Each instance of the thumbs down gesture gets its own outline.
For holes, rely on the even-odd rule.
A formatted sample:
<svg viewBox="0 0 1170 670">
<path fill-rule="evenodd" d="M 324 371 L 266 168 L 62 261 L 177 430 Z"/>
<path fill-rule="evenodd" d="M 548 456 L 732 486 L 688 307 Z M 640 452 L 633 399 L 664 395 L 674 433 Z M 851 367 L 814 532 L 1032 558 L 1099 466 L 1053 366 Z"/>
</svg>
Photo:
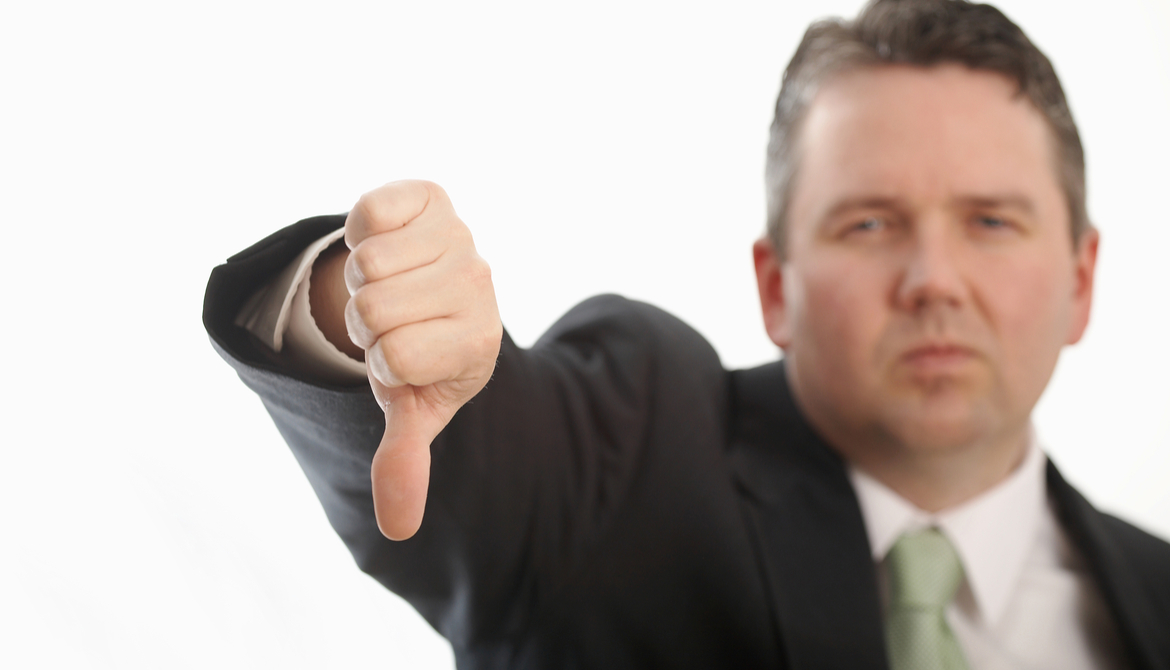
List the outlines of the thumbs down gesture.
<svg viewBox="0 0 1170 670">
<path fill-rule="evenodd" d="M 350 296 L 344 307 L 344 323 L 351 341 L 364 351 L 368 378 L 374 394 L 385 413 L 386 429 L 371 466 L 373 495 L 378 527 L 389 539 L 402 540 L 414 536 L 421 524 L 428 489 L 431 443 L 459 409 L 483 388 L 493 372 L 503 333 L 488 265 L 476 252 L 470 232 L 456 214 L 446 193 L 437 185 L 422 180 L 390 183 L 362 196 L 345 219 L 345 242 L 350 251 L 344 263 L 344 282 Z"/>
</svg>

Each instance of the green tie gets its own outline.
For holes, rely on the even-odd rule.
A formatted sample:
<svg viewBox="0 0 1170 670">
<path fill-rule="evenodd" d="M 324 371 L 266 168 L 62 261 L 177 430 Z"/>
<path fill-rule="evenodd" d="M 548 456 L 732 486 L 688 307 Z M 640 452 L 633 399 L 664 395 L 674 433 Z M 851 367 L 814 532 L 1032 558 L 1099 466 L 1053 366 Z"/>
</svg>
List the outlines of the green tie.
<svg viewBox="0 0 1170 670">
<path fill-rule="evenodd" d="M 962 565 L 952 545 L 940 531 L 933 528 L 901 536 L 887 555 L 891 592 L 891 600 L 886 632 L 892 670 L 968 670 L 960 647 L 944 617 L 944 610 L 953 597 L 963 577 Z"/>
</svg>

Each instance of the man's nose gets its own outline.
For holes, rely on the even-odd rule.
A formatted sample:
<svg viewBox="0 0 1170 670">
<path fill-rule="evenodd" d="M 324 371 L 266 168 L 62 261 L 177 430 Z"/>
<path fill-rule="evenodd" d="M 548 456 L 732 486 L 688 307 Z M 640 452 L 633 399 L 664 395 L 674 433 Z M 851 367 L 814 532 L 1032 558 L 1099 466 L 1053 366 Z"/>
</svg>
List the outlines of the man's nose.
<svg viewBox="0 0 1170 670">
<path fill-rule="evenodd" d="M 916 231 L 905 259 L 896 297 L 898 305 L 904 309 L 916 311 L 931 307 L 943 306 L 958 307 L 967 301 L 968 293 L 962 270 L 960 243 L 947 234 L 944 226 L 922 226 Z"/>
</svg>

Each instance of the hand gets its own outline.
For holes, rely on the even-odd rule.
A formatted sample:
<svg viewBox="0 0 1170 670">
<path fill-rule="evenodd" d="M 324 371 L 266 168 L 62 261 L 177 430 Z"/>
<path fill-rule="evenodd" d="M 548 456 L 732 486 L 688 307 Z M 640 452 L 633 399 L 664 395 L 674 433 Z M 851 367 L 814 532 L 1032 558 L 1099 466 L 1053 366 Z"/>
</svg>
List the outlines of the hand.
<svg viewBox="0 0 1170 670">
<path fill-rule="evenodd" d="M 476 252 L 470 232 L 456 214 L 446 193 L 437 185 L 419 180 L 390 183 L 362 196 L 345 221 L 345 242 L 351 251 L 344 267 L 345 282 L 351 296 L 345 308 L 345 323 L 351 340 L 364 350 L 369 383 L 386 416 L 386 429 L 371 468 L 375 511 L 380 531 L 390 539 L 401 540 L 413 536 L 421 524 L 429 480 L 430 444 L 459 408 L 483 388 L 493 372 L 503 333 L 488 265 Z"/>
</svg>

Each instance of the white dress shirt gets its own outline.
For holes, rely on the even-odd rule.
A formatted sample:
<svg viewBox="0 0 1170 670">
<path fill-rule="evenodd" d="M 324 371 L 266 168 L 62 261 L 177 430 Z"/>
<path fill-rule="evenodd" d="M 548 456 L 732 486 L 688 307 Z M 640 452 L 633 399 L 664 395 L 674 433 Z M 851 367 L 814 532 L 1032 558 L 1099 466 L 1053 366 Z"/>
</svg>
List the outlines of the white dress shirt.
<svg viewBox="0 0 1170 670">
<path fill-rule="evenodd" d="M 1046 457 L 1033 438 L 1020 466 L 995 487 L 954 508 L 933 514 L 924 512 L 863 471 L 850 467 L 849 475 L 861 506 L 884 603 L 888 603 L 888 580 L 883 559 L 901 534 L 930 526 L 938 527 L 955 546 L 964 568 L 965 577 L 946 615 L 972 670 L 1076 670 L 1125 668 L 1124 652 L 1116 630 L 1098 588 L 1058 522 L 1046 494 L 1045 471 Z M 334 383 L 359 383 L 366 378 L 365 366 L 329 344 L 311 316 L 308 295 L 312 265 L 321 252 L 343 236 L 341 229 L 313 243 L 281 274 L 248 301 L 235 321 L 302 369 Z"/>
</svg>

